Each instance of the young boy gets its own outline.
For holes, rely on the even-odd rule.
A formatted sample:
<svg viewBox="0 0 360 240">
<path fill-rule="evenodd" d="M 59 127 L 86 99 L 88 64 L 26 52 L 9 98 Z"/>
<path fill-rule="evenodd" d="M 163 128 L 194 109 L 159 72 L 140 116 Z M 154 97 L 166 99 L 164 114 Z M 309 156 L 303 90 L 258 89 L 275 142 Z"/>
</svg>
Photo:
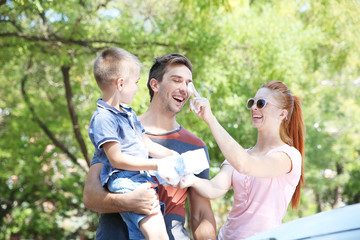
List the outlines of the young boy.
<svg viewBox="0 0 360 240">
<path fill-rule="evenodd" d="M 174 155 L 169 158 L 174 158 L 177 153 L 153 142 L 144 134 L 145 130 L 132 109 L 122 104 L 131 104 L 134 96 L 138 89 L 137 83 L 140 77 L 141 63 L 134 55 L 120 48 L 114 48 L 103 51 L 96 59 L 94 65 L 94 75 L 98 85 L 102 93 L 102 98 L 97 101 L 98 108 L 92 117 L 89 129 L 89 135 L 91 140 L 95 147 L 94 158 L 99 158 L 103 162 L 103 166 L 100 178 L 102 185 L 107 187 L 111 192 L 123 193 L 133 191 L 139 184 L 150 181 L 153 181 L 149 174 L 146 170 L 156 170 L 160 176 L 172 184 L 177 184 L 179 177 L 174 166 L 174 160 L 163 157 Z M 120 213 L 127 225 L 130 239 L 168 239 L 168 237 L 163 217 L 160 210 L 153 215 L 140 215 L 130 212 L 126 212 Z M 154 157 L 149 160 L 149 156 Z"/>
</svg>

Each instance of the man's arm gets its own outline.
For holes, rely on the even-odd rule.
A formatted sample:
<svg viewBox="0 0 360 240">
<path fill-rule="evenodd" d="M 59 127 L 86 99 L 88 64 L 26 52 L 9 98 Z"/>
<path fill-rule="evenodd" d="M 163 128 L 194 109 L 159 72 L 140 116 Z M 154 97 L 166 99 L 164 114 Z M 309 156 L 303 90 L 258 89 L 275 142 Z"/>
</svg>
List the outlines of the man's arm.
<svg viewBox="0 0 360 240">
<path fill-rule="evenodd" d="M 211 208 L 211 204 L 209 199 L 201 197 L 195 190 L 190 187 L 188 191 L 188 195 L 190 210 L 190 219 L 191 229 L 193 233 L 194 239 L 199 240 L 203 240 L 203 239 L 207 240 L 209 239 L 216 240 L 216 224 L 214 216 Z"/>
<path fill-rule="evenodd" d="M 134 212 L 138 214 L 143 214 L 148 215 L 156 212 L 159 205 L 156 192 L 152 187 L 154 187 L 157 185 L 153 183 L 145 183 L 141 185 L 131 192 L 122 194 L 108 192 L 101 184 L 100 179 L 100 175 L 103 163 L 96 163 L 91 166 L 86 180 L 84 189 L 83 194 L 83 200 L 85 207 L 100 213 L 111 213 L 129 211 Z"/>
</svg>

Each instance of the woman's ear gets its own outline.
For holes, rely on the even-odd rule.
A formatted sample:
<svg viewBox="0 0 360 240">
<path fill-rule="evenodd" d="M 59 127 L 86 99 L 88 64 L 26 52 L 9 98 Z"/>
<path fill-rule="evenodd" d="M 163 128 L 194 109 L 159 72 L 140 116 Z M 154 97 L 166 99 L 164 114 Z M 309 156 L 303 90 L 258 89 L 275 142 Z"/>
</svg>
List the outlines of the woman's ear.
<svg viewBox="0 0 360 240">
<path fill-rule="evenodd" d="M 150 86 L 153 91 L 154 92 L 158 92 L 158 90 L 159 82 L 154 78 L 153 77 L 150 81 Z"/>
<path fill-rule="evenodd" d="M 287 120 L 288 112 L 287 110 L 283 109 L 281 111 L 280 118 L 281 116 L 281 121 L 285 119 Z"/>
</svg>

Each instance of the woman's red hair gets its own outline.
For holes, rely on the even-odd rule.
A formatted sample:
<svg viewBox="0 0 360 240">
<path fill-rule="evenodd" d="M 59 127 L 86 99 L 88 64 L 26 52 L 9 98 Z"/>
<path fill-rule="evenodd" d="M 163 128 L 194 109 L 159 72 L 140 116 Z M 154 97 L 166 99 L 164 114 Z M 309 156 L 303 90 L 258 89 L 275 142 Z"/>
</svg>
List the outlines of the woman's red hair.
<svg viewBox="0 0 360 240">
<path fill-rule="evenodd" d="M 282 122 L 280 129 L 280 135 L 282 140 L 289 145 L 294 147 L 300 152 L 302 157 L 301 172 L 300 180 L 292 197 L 291 204 L 292 208 L 295 209 L 297 208 L 300 200 L 301 188 L 305 184 L 304 169 L 304 154 L 305 128 L 303 118 L 301 105 L 300 100 L 298 97 L 292 95 L 290 91 L 286 85 L 279 81 L 271 81 L 262 85 L 261 88 L 267 88 L 271 90 L 275 93 L 274 97 L 282 107 L 282 108 L 287 110 L 288 112 L 287 118 Z"/>
</svg>

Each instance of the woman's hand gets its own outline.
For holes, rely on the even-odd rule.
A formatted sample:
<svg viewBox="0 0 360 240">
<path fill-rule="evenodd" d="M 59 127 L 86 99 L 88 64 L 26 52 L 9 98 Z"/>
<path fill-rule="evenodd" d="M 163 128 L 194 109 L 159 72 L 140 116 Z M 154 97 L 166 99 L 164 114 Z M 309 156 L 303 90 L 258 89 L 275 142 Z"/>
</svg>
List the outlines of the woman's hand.
<svg viewBox="0 0 360 240">
<path fill-rule="evenodd" d="M 193 110 L 197 116 L 203 120 L 208 123 L 214 116 L 212 113 L 210 104 L 207 98 L 201 97 L 199 93 L 196 90 L 193 84 L 191 83 L 189 83 L 189 88 L 193 88 L 189 91 L 193 93 L 195 97 L 192 99 L 190 99 L 190 102 L 191 110 Z"/>
<path fill-rule="evenodd" d="M 194 185 L 196 181 L 196 176 L 193 174 L 188 174 L 184 176 L 183 176 L 180 181 L 178 187 L 180 189 L 187 188 L 185 187 L 190 187 Z"/>
</svg>

